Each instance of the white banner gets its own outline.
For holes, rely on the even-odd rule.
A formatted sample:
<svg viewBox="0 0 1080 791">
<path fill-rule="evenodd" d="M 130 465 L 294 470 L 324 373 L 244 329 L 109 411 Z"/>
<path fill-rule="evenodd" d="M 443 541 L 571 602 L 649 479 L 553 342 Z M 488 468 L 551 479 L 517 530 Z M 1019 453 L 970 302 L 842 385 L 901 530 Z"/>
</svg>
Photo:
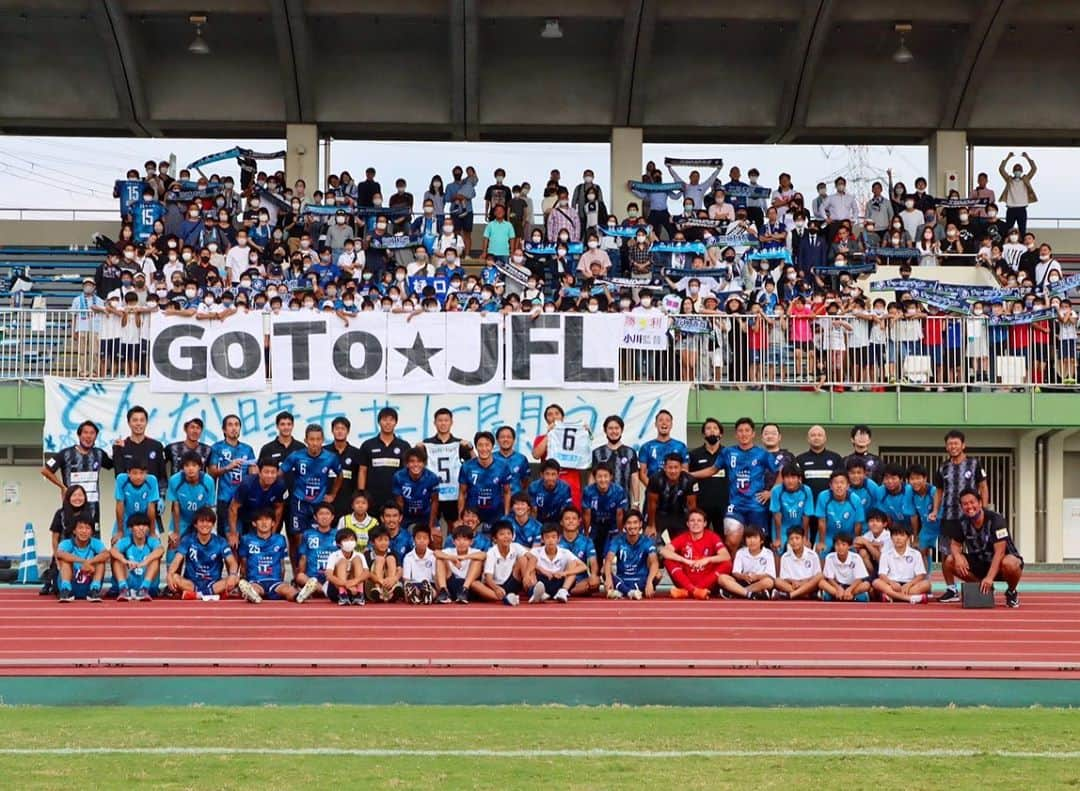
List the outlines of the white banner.
<svg viewBox="0 0 1080 791">
<path fill-rule="evenodd" d="M 659 311 L 640 311 L 631 313 L 620 314 L 619 343 L 620 348 L 651 350 L 667 350 L 669 346 L 667 332 L 670 319 Z"/>
<path fill-rule="evenodd" d="M 152 390 L 161 393 L 228 393 L 264 388 L 266 379 L 263 348 L 263 317 L 259 314 L 234 315 L 226 321 L 195 319 L 171 316 L 154 316 L 151 332 L 151 358 L 150 373 Z"/>
<path fill-rule="evenodd" d="M 618 346 L 620 317 L 604 315 L 548 314 L 503 316 L 496 314 L 463 313 L 418 315 L 363 313 L 345 319 L 326 312 L 303 311 L 278 314 L 269 321 L 271 389 L 278 393 L 321 391 L 376 394 L 387 393 L 499 393 L 505 388 L 570 387 L 576 390 L 618 389 Z M 264 318 L 257 313 L 212 322 L 172 317 L 155 319 L 150 352 L 151 386 L 156 393 L 212 392 L 239 393 L 264 387 Z M 504 370 L 504 345 L 508 362 Z"/>
<path fill-rule="evenodd" d="M 298 437 L 309 423 L 321 424 L 328 435 L 332 419 L 344 415 L 351 420 L 354 445 L 378 434 L 377 413 L 387 405 L 399 410 L 398 436 L 413 444 L 434 433 L 434 412 L 444 406 L 454 413 L 453 433 L 470 441 L 478 429 L 493 431 L 504 424 L 516 429 L 519 451 L 531 458 L 532 440 L 545 430 L 543 408 L 554 403 L 564 407 L 567 422 L 589 426 L 594 446 L 604 443 L 603 422 L 608 415 L 619 415 L 625 420 L 624 442 L 635 447 L 655 436 L 654 422 L 657 411 L 667 408 L 673 415 L 677 435 L 687 423 L 688 384 L 623 385 L 616 391 L 582 392 L 575 390 L 517 389 L 488 394 L 367 395 L 345 394 L 333 392 L 277 393 L 265 389 L 237 395 L 217 395 L 192 392 L 172 394 L 153 393 L 148 380 L 95 382 L 46 377 L 43 447 L 49 453 L 77 443 L 76 428 L 82 420 L 92 420 L 100 426 L 99 446 L 110 449 L 115 439 L 128 435 L 125 416 L 130 406 L 143 405 L 149 412 L 148 434 L 166 443 L 184 438 L 183 422 L 197 416 L 205 423 L 203 441 L 211 444 L 222 438 L 221 427 L 225 415 L 236 414 L 241 418 L 243 440 L 256 449 L 274 437 L 276 413 L 287 410 L 294 414 Z"/>
</svg>

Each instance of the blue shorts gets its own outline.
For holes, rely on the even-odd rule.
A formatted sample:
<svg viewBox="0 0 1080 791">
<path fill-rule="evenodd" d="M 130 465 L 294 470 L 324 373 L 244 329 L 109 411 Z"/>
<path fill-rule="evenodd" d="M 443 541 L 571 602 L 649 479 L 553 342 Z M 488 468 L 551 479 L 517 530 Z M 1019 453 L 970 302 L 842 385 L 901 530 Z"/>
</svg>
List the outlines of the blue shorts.
<svg viewBox="0 0 1080 791">
<path fill-rule="evenodd" d="M 78 583 L 73 581 L 71 586 L 72 594 L 76 599 L 86 599 L 92 587 L 91 583 Z M 96 590 L 100 591 L 100 585 L 98 585 Z"/>
<path fill-rule="evenodd" d="M 314 508 L 311 504 L 305 503 L 294 503 L 288 522 L 288 533 L 291 535 L 301 535 L 307 530 L 315 526 Z"/>
<path fill-rule="evenodd" d="M 269 600 L 281 600 L 284 598 L 277 592 L 278 588 L 284 584 L 281 580 L 272 579 L 257 579 L 248 581 L 259 586 L 264 592 L 263 598 Z"/>
<path fill-rule="evenodd" d="M 866 603 L 870 601 L 868 592 L 864 592 L 854 596 L 854 601 Z M 835 601 L 834 597 L 828 593 L 823 591 L 821 594 L 824 601 Z M 839 583 L 835 583 L 833 584 L 840 585 Z"/>
<path fill-rule="evenodd" d="M 738 508 L 730 504 L 725 518 L 734 519 L 745 527 L 755 527 L 771 536 L 769 513 L 766 509 L 754 509 Z"/>
<path fill-rule="evenodd" d="M 942 537 L 941 532 L 941 520 L 933 523 L 924 523 L 920 528 L 918 538 L 919 548 L 922 549 L 933 547 L 938 554 L 941 554 L 940 546 Z"/>
<path fill-rule="evenodd" d="M 634 590 L 638 590 L 644 594 L 646 582 L 646 577 L 620 577 L 613 574 L 613 580 L 614 588 L 625 596 Z"/>
<path fill-rule="evenodd" d="M 213 585 L 219 580 L 215 579 L 193 579 L 185 576 L 185 578 L 192 582 L 196 592 L 205 595 L 210 595 L 214 594 Z"/>
</svg>

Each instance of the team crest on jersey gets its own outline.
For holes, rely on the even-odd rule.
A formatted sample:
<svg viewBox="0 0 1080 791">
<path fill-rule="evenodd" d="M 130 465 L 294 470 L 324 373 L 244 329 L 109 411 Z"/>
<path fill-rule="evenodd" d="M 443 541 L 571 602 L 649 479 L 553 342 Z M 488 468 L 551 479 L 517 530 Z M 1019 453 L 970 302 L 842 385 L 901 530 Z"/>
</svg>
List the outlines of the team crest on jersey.
<svg viewBox="0 0 1080 791">
<path fill-rule="evenodd" d="M 964 472 L 964 477 L 967 478 L 971 478 L 972 474 L 970 470 Z"/>
<path fill-rule="evenodd" d="M 152 460 L 156 459 L 157 453 L 156 455 L 156 451 L 151 451 L 149 454 L 149 459 Z"/>
<path fill-rule="evenodd" d="M 399 447 L 395 447 L 394 450 L 395 455 L 400 455 L 400 451 L 401 452 Z"/>
<path fill-rule="evenodd" d="M 905 555 L 904 558 L 905 560 L 909 565 L 913 563 L 913 557 L 909 555 Z"/>
<path fill-rule="evenodd" d="M 833 465 L 833 460 L 830 459 L 826 461 L 827 466 L 832 467 Z"/>
<path fill-rule="evenodd" d="M 850 512 L 846 511 L 842 513 L 842 518 L 846 520 L 850 518 Z"/>
<path fill-rule="evenodd" d="M 804 567 L 806 568 L 810 568 L 811 566 L 811 562 L 809 559 L 805 559 L 803 562 Z"/>
</svg>

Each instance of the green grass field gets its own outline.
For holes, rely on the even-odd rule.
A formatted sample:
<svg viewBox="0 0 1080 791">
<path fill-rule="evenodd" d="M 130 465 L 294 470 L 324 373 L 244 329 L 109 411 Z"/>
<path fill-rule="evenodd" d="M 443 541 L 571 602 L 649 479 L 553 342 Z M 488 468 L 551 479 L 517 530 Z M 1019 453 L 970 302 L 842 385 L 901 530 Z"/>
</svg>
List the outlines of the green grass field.
<svg viewBox="0 0 1080 791">
<path fill-rule="evenodd" d="M 1080 786 L 1080 715 L 1064 709 L 729 709 L 642 707 L 385 707 L 321 706 L 286 708 L 0 708 L 0 777 L 9 789 L 103 788 L 206 789 L 243 788 L 378 788 L 591 789 L 640 788 L 683 789 L 861 788 L 872 789 L 1062 788 Z M 343 683 L 379 683 L 371 679 L 346 679 Z M 88 748 L 107 748 L 107 753 L 78 753 Z M 658 755 L 703 750 L 705 755 Z M 180 748 L 189 752 L 155 752 L 159 748 Z M 590 756 L 559 751 L 597 751 Z M 312 754 L 315 749 L 339 754 Z"/>
</svg>

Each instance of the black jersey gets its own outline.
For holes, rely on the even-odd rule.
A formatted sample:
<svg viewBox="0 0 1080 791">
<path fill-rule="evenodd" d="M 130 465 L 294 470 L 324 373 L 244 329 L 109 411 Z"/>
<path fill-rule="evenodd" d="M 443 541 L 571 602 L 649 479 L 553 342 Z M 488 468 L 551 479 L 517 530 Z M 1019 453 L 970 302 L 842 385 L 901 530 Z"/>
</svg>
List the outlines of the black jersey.
<svg viewBox="0 0 1080 791">
<path fill-rule="evenodd" d="M 795 460 L 802 470 L 805 484 L 810 488 L 816 499 L 819 494 L 829 489 L 829 481 L 833 472 L 838 471 L 844 472 L 844 465 L 843 458 L 838 454 L 827 449 L 820 452 L 807 451 L 797 456 Z"/>
<path fill-rule="evenodd" d="M 168 479 L 167 458 L 164 446 L 158 440 L 146 437 L 140 442 L 136 443 L 129 437 L 124 440 L 122 445 L 114 445 L 114 460 L 115 470 L 118 475 L 129 471 L 132 466 L 137 464 L 145 468 L 148 474 L 157 478 L 160 491 L 166 492 Z"/>
<path fill-rule="evenodd" d="M 182 468 L 181 461 L 184 455 L 190 452 L 196 453 L 202 461 L 204 470 L 206 469 L 209 461 L 211 450 L 210 446 L 201 442 L 197 443 L 196 448 L 190 448 L 185 441 L 180 441 L 169 444 L 166 448 L 166 458 L 172 473 L 180 472 Z"/>
<path fill-rule="evenodd" d="M 88 504 L 92 506 L 91 511 L 96 522 L 99 516 L 100 484 L 100 470 L 105 469 L 113 469 L 113 462 L 110 456 L 102 449 L 95 447 L 84 453 L 79 446 L 70 446 L 49 457 L 45 462 L 45 467 L 58 475 L 67 488 L 78 484 L 86 491 Z"/>
<path fill-rule="evenodd" d="M 623 488 L 629 497 L 632 493 L 631 482 L 637 475 L 639 467 L 639 461 L 636 451 L 631 446 L 621 445 L 613 450 L 606 444 L 592 451 L 592 464 L 606 464 L 612 468 L 613 474 L 613 482 Z"/>
</svg>

